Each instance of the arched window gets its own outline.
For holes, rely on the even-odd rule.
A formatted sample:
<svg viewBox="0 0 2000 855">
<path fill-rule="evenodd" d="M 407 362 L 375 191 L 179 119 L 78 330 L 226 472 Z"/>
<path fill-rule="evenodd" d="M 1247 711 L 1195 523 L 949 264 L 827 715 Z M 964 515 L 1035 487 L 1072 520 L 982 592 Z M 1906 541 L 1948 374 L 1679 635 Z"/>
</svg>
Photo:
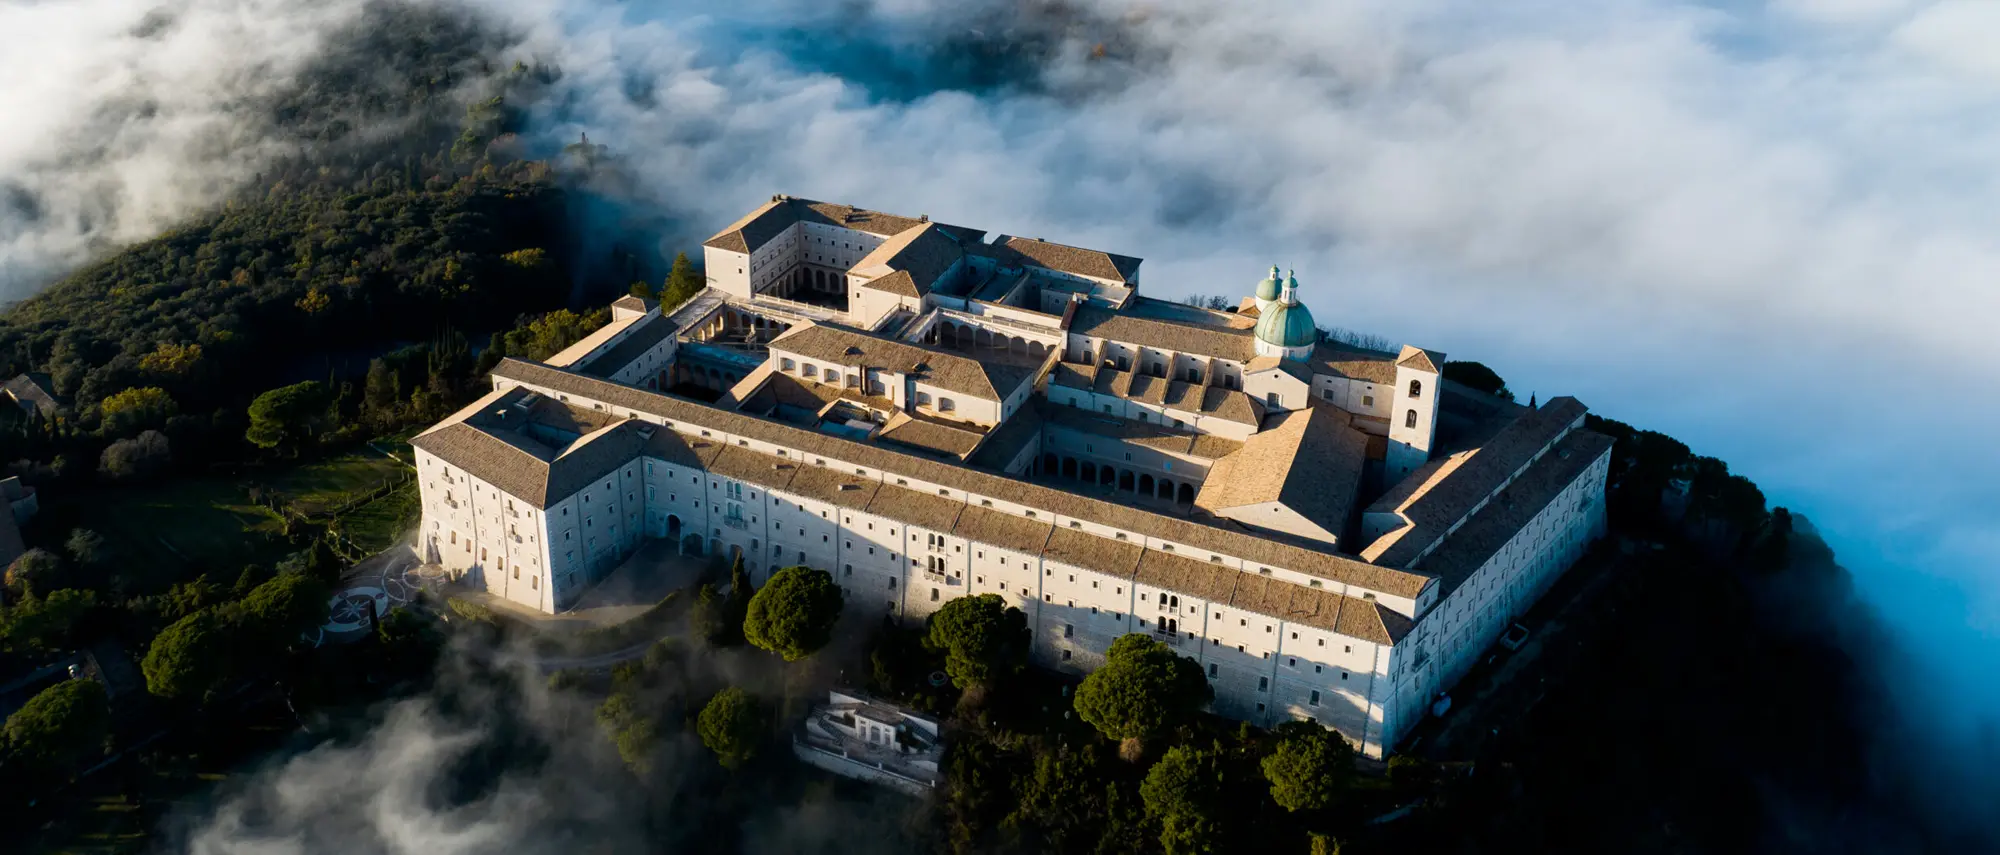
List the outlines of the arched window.
<svg viewBox="0 0 2000 855">
<path fill-rule="evenodd" d="M 951 399 L 947 397 L 940 397 L 938 400 L 938 410 L 945 412 L 950 412 L 955 410 L 955 402 Z"/>
<path fill-rule="evenodd" d="M 1417 428 L 1418 414 L 1416 410 L 1411 409 L 1406 412 L 1406 428 Z"/>
<path fill-rule="evenodd" d="M 1409 389 L 1408 396 L 1412 399 L 1417 399 L 1421 397 L 1422 393 L 1422 385 L 1420 380 L 1412 379 L 1409 384 Z"/>
</svg>

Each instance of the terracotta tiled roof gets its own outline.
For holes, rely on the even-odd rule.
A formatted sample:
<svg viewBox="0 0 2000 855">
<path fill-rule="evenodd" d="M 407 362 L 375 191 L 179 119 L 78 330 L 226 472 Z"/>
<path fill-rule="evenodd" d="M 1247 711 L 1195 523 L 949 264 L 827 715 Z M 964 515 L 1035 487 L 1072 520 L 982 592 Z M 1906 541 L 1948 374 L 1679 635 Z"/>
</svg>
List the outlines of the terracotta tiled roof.
<svg viewBox="0 0 2000 855">
<path fill-rule="evenodd" d="M 1026 260 L 1030 264 L 1050 270 L 1116 282 L 1130 282 L 1140 264 L 1140 259 L 1064 245 L 1031 238 L 1011 237 L 1006 240 L 1003 245 Z"/>
<path fill-rule="evenodd" d="M 863 286 L 911 297 L 920 297 L 929 292 L 950 267 L 963 257 L 964 253 L 957 242 L 935 224 L 924 223 L 898 234 L 874 249 L 854 265 L 851 272 L 862 275 L 878 276 Z M 883 268 L 894 272 L 878 273 Z"/>
<path fill-rule="evenodd" d="M 1438 575 L 1441 585 L 1440 600 L 1489 560 L 1545 508 L 1583 472 L 1612 449 L 1612 438 L 1581 428 L 1565 435 L 1550 452 L 1538 459 L 1440 543 L 1437 548 L 1417 563 L 1424 570 Z"/>
<path fill-rule="evenodd" d="M 1178 554 L 1149 549 L 1145 551 L 1139 562 L 1135 578 L 1140 583 L 1176 591 L 1183 595 L 1221 603 L 1230 603 L 1236 584 L 1244 573 L 1218 563 L 1190 559 Z"/>
<path fill-rule="evenodd" d="M 1452 525 L 1465 518 L 1480 501 L 1491 495 L 1579 421 L 1588 408 L 1574 398 L 1565 396 L 1552 399 L 1537 410 L 1529 411 L 1494 435 L 1485 445 L 1413 475 L 1423 474 L 1426 480 L 1415 489 L 1405 490 L 1400 485 L 1368 508 L 1368 513 L 1398 512 L 1412 524 L 1370 545 L 1363 554 L 1375 563 L 1395 567 L 1408 567 Z"/>
<path fill-rule="evenodd" d="M 952 533 L 956 536 L 1023 553 L 1040 555 L 1053 529 L 1052 523 L 983 507 L 967 506 L 958 517 Z"/>
<path fill-rule="evenodd" d="M 507 382 L 525 383 L 599 400 L 679 424 L 740 435 L 797 448 L 851 465 L 868 466 L 1067 516 L 1071 516 L 1263 565 L 1283 568 L 1400 597 L 1415 598 L 1432 580 L 1426 575 L 1369 564 L 1353 557 L 1227 529 L 1216 524 L 1172 517 L 1095 499 L 993 473 L 822 434 L 754 416 L 715 409 L 693 401 L 614 383 L 538 364 L 506 358 L 494 370 L 494 377 Z"/>
<path fill-rule="evenodd" d="M 1440 367 L 1444 360 L 1444 354 L 1440 352 L 1432 352 L 1406 344 L 1402 349 L 1397 359 L 1397 365 L 1434 373 L 1440 373 Z"/>
<path fill-rule="evenodd" d="M 1329 341 L 1323 341 L 1316 346 L 1310 365 L 1315 373 L 1360 380 L 1381 385 L 1394 385 L 1396 355 L 1353 347 Z"/>
<path fill-rule="evenodd" d="M 1250 331 L 1145 318 L 1095 306 L 1084 306 L 1077 310 L 1069 329 L 1070 333 L 1163 350 L 1197 354 L 1246 363 L 1254 357 L 1254 334 Z"/>
<path fill-rule="evenodd" d="M 575 370 L 601 377 L 610 377 L 676 333 L 676 327 L 670 319 L 663 316 L 649 316 L 641 319 L 625 330 L 623 336 L 606 351 L 576 366 Z"/>
<path fill-rule="evenodd" d="M 878 439 L 907 446 L 923 453 L 940 454 L 961 459 L 973 453 L 986 437 L 985 433 L 898 412 L 877 435 Z"/>
<path fill-rule="evenodd" d="M 989 401 L 1001 401 L 1032 375 L 1031 371 L 1001 361 L 981 362 L 950 351 L 926 348 L 826 324 L 802 324 L 774 340 L 770 346 L 773 350 L 790 352 L 816 361 L 844 366 L 857 366 L 914 375 L 924 382 Z"/>
<path fill-rule="evenodd" d="M 1263 406 L 1242 391 L 1175 380 L 1167 380 L 1133 372 L 1098 366 L 1072 363 L 1058 363 L 1049 375 L 1049 384 L 1101 393 L 1254 426 L 1261 424 L 1265 412 Z"/>
<path fill-rule="evenodd" d="M 929 220 L 901 216 L 844 205 L 779 195 L 713 236 L 703 245 L 736 252 L 749 253 L 794 224 L 801 222 L 837 226 L 883 237 L 891 237 L 926 224 Z M 981 241 L 985 232 L 946 224 L 935 224 L 952 235 L 967 241 Z"/>
<path fill-rule="evenodd" d="M 1058 526 L 1052 532 L 1042 554 L 1045 561 L 1053 561 L 1110 575 L 1130 577 L 1136 572 L 1143 547 L 1134 543 L 1087 533 L 1080 530 Z"/>
<path fill-rule="evenodd" d="M 737 480 L 761 485 L 771 489 L 785 490 L 800 468 L 799 461 L 758 452 L 743 447 L 724 445 L 720 453 L 705 467 L 710 473 Z"/>
<path fill-rule="evenodd" d="M 872 501 L 881 485 L 879 481 L 859 476 L 835 467 L 808 465 L 800 468 L 783 491 L 855 510 L 863 510 Z"/>
<path fill-rule="evenodd" d="M 538 419 L 520 410 L 515 424 L 507 424 L 481 412 L 480 417 L 449 421 L 412 439 L 411 444 L 535 507 L 545 508 L 636 459 L 646 441 L 640 423 L 618 420 L 604 427 L 576 412 L 577 419 L 562 419 L 560 406 L 545 409 Z M 485 402 L 514 413 L 514 404 L 527 396 L 511 391 Z M 573 440 L 536 432 L 537 425 L 551 431 L 585 430 Z"/>
<path fill-rule="evenodd" d="M 1349 425 L 1344 413 L 1333 408 L 1315 407 L 1284 413 L 1274 426 L 1251 436 L 1240 451 L 1216 461 L 1197 496 L 1195 505 L 1214 511 L 1277 501 L 1337 536 L 1344 530 L 1357 494 L 1365 460 L 1365 437 Z"/>
<path fill-rule="evenodd" d="M 966 506 L 963 501 L 883 483 L 867 508 L 868 512 L 900 520 L 907 524 L 938 531 L 951 531 L 958 516 Z"/>
<path fill-rule="evenodd" d="M 615 308 L 641 312 L 648 312 L 657 305 L 653 300 L 633 295 L 628 295 L 617 300 L 610 305 Z"/>
</svg>

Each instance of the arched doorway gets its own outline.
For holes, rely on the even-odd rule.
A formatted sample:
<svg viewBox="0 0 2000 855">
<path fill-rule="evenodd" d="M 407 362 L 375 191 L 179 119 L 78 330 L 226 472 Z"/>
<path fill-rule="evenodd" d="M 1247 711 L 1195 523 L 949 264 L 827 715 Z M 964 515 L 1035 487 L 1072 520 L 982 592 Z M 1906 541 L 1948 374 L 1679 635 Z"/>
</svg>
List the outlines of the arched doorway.
<svg viewBox="0 0 2000 855">
<path fill-rule="evenodd" d="M 1045 453 L 1042 458 L 1042 471 L 1045 473 L 1052 473 L 1056 471 L 1058 466 L 1058 459 L 1056 455 L 1052 453 Z"/>
<path fill-rule="evenodd" d="M 1153 476 L 1149 474 L 1143 474 L 1138 478 L 1139 491 L 1150 497 L 1155 495 L 1155 484 Z"/>
<path fill-rule="evenodd" d="M 1102 486 L 1110 487 L 1114 485 L 1116 478 L 1116 472 L 1113 467 L 1107 465 L 1100 467 L 1097 482 Z"/>
<path fill-rule="evenodd" d="M 1081 478 L 1086 481 L 1095 483 L 1098 479 L 1098 467 L 1093 463 L 1087 461 L 1080 464 L 1080 468 Z"/>
<path fill-rule="evenodd" d="M 1134 489 L 1134 476 L 1132 472 L 1128 470 L 1120 470 L 1118 480 L 1118 488 L 1125 491 L 1130 491 Z"/>
<path fill-rule="evenodd" d="M 678 516 L 673 514 L 669 514 L 666 519 L 666 537 L 670 539 L 677 539 L 681 536 L 682 530 L 682 522 Z"/>
<path fill-rule="evenodd" d="M 1074 479 L 1078 477 L 1078 463 L 1073 457 L 1062 457 L 1060 473 L 1063 477 Z"/>
<path fill-rule="evenodd" d="M 1195 496 L 1195 492 L 1191 484 L 1185 483 L 1179 484 L 1177 501 L 1181 504 L 1191 504 L 1194 500 Z"/>
</svg>

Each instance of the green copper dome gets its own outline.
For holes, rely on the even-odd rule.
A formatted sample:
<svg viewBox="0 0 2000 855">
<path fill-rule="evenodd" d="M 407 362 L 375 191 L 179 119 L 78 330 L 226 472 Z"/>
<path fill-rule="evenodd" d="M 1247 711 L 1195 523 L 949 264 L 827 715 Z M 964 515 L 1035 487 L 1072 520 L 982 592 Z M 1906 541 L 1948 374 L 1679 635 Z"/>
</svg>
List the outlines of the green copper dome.
<svg viewBox="0 0 2000 855">
<path fill-rule="evenodd" d="M 1279 301 L 1263 310 L 1255 328 L 1255 336 L 1266 344 L 1284 348 L 1309 347 L 1317 342 L 1316 324 L 1309 310 L 1298 301 L 1296 294 L 1298 284 L 1295 277 L 1287 277 Z"/>
<path fill-rule="evenodd" d="M 1280 298 L 1281 284 L 1279 277 L 1279 268 L 1273 265 L 1267 278 L 1258 283 L 1254 293 L 1256 300 L 1270 302 L 1276 301 Z"/>
</svg>

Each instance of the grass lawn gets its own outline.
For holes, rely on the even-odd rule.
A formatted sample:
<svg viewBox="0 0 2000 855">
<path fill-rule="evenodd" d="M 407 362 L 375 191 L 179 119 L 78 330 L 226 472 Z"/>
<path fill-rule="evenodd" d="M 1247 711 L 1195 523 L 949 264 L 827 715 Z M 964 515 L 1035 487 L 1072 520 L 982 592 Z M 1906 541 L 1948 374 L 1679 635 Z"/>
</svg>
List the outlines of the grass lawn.
<svg viewBox="0 0 2000 855">
<path fill-rule="evenodd" d="M 132 593 L 149 593 L 206 571 L 227 584 L 247 563 L 273 563 L 289 551 L 279 536 L 280 523 L 269 510 L 251 503 L 236 480 L 220 476 L 179 479 L 152 485 L 101 488 L 52 497 L 48 512 L 57 542 L 72 527 L 88 528 L 101 534 L 116 553 L 116 572 L 127 579 Z"/>
<path fill-rule="evenodd" d="M 429 425 L 419 425 L 406 428 L 393 434 L 375 438 L 369 443 L 393 455 L 414 467 L 415 463 L 414 452 L 408 441 L 422 431 L 428 429 Z"/>
<path fill-rule="evenodd" d="M 416 482 L 412 481 L 342 516 L 343 531 L 355 545 L 371 553 L 386 549 L 393 545 L 416 524 L 419 513 L 419 492 Z"/>
<path fill-rule="evenodd" d="M 343 455 L 271 472 L 260 480 L 263 485 L 287 496 L 290 506 L 303 514 L 312 515 L 337 507 L 354 495 L 371 490 L 403 471 L 405 466 L 366 447 Z"/>
</svg>

